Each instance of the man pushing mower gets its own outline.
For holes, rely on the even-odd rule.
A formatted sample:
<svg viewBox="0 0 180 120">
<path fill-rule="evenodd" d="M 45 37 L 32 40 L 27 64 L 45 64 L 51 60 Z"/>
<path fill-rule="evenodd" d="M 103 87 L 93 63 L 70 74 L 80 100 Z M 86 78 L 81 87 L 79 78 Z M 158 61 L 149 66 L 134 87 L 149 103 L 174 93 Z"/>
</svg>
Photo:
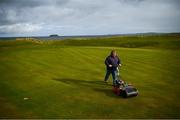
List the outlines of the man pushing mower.
<svg viewBox="0 0 180 120">
<path fill-rule="evenodd" d="M 121 62 L 119 56 L 118 58 L 117 54 L 115 50 L 112 50 L 109 56 L 105 59 L 106 69 L 106 73 L 104 81 L 107 82 L 108 82 L 108 79 L 111 74 L 112 74 L 113 81 L 113 85 L 116 86 L 117 85 L 116 81 L 118 78 L 117 79 L 117 74 L 119 74 L 119 70 L 118 67 L 121 66 Z"/>
<path fill-rule="evenodd" d="M 112 74 L 113 80 L 113 91 L 116 95 L 124 97 L 137 96 L 138 94 L 138 90 L 131 84 L 129 84 L 124 81 L 120 79 L 119 70 L 119 68 L 117 67 L 121 66 L 121 62 L 115 50 L 112 50 L 110 54 L 111 55 L 107 57 L 105 61 L 106 66 L 107 70 L 106 68 L 106 73 L 104 81 L 107 82 L 110 75 L 111 74 Z"/>
</svg>

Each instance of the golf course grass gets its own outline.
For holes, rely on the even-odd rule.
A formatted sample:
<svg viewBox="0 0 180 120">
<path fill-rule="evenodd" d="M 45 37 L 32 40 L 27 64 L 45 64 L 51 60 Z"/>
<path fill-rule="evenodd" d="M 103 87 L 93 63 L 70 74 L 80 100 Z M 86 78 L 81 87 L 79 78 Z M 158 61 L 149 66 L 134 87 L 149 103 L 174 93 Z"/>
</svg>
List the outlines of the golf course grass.
<svg viewBox="0 0 180 120">
<path fill-rule="evenodd" d="M 116 40 L 109 38 L 100 38 L 84 40 L 79 40 L 45 41 L 40 43 L 31 41 L 18 41 L 14 40 L 10 41 L 0 41 L 0 118 L 108 118 L 180 118 L 180 45 L 180 36 L 164 36 L 161 38 L 159 37 L 152 39 L 148 37 L 143 37 L 136 39 L 126 37 L 125 39 L 117 37 Z M 120 57 L 122 62 L 122 67 L 120 68 L 120 72 L 122 79 L 132 84 L 138 89 L 139 93 L 138 97 L 127 98 L 125 99 L 112 93 L 112 78 L 111 76 L 108 83 L 104 83 L 105 67 L 104 63 L 105 57 L 109 54 L 112 49 L 115 49 Z"/>
</svg>

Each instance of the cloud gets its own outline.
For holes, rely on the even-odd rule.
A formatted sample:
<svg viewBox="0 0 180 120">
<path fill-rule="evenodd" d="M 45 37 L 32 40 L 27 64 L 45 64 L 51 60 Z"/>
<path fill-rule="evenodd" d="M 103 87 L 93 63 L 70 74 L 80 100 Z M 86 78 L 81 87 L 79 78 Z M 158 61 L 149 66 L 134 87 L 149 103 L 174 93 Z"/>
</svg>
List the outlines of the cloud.
<svg viewBox="0 0 180 120">
<path fill-rule="evenodd" d="M 18 22 L 18 24 L 8 25 L 1 25 L 0 28 L 0 33 L 6 33 L 4 34 L 10 33 L 14 34 L 15 33 L 19 33 L 17 34 L 21 33 L 23 34 L 24 33 L 30 33 L 39 31 L 42 27 L 41 26 L 28 23 L 19 24 Z"/>
<path fill-rule="evenodd" d="M 89 34 L 110 34 L 127 33 L 150 32 L 180 32 L 180 23 L 179 25 L 180 17 L 180 4 L 179 0 L 37 0 L 1 0 L 0 3 L 0 21 L 0 29 L 1 27 L 0 33 L 6 33 L 10 35 L 13 33 L 29 33 L 29 35 L 39 34 L 40 35 L 47 35 L 55 32 L 61 35 L 75 35 L 80 34 L 84 35 Z M 14 29 L 17 25 L 21 30 Z M 32 28 L 28 31 L 27 28 Z M 26 27 L 22 26 L 26 25 Z"/>
</svg>

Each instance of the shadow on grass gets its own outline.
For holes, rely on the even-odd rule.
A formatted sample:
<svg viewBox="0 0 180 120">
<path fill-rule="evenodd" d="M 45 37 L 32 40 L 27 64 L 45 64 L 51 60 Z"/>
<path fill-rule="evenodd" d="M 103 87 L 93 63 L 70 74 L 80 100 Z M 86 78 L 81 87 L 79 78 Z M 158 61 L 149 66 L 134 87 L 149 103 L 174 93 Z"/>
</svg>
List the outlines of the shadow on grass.
<svg viewBox="0 0 180 120">
<path fill-rule="evenodd" d="M 87 87 L 97 92 L 99 92 L 103 93 L 108 96 L 110 97 L 114 97 L 117 98 L 119 97 L 115 95 L 112 91 L 112 85 L 102 82 L 104 81 L 95 80 L 91 81 L 85 80 L 72 79 L 66 78 L 62 79 L 58 78 L 54 78 L 52 79 L 66 84 L 70 84 L 80 87 L 88 88 Z"/>
<path fill-rule="evenodd" d="M 54 78 L 52 79 L 66 84 L 70 84 L 75 85 L 80 87 L 84 87 L 82 86 L 87 87 L 93 87 L 91 88 L 98 87 L 104 87 L 107 86 L 105 87 L 110 86 L 112 85 L 102 82 L 104 81 L 95 80 L 91 81 L 93 80 L 89 81 L 91 80 L 81 80 L 75 79 L 65 78 L 61 79 L 57 78 Z"/>
</svg>

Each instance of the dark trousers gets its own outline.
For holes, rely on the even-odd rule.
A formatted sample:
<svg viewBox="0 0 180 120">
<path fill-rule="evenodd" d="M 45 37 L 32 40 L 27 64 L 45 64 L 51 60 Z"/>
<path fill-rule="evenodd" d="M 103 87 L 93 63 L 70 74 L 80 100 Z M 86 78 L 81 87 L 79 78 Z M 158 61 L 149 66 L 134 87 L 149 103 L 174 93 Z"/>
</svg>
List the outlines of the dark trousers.
<svg viewBox="0 0 180 120">
<path fill-rule="evenodd" d="M 111 70 L 107 69 L 106 72 L 105 79 L 103 80 L 108 81 L 108 79 L 110 75 L 111 73 L 112 75 L 113 81 L 113 85 L 116 85 L 117 76 L 117 72 L 119 71 L 115 70 Z"/>
</svg>

